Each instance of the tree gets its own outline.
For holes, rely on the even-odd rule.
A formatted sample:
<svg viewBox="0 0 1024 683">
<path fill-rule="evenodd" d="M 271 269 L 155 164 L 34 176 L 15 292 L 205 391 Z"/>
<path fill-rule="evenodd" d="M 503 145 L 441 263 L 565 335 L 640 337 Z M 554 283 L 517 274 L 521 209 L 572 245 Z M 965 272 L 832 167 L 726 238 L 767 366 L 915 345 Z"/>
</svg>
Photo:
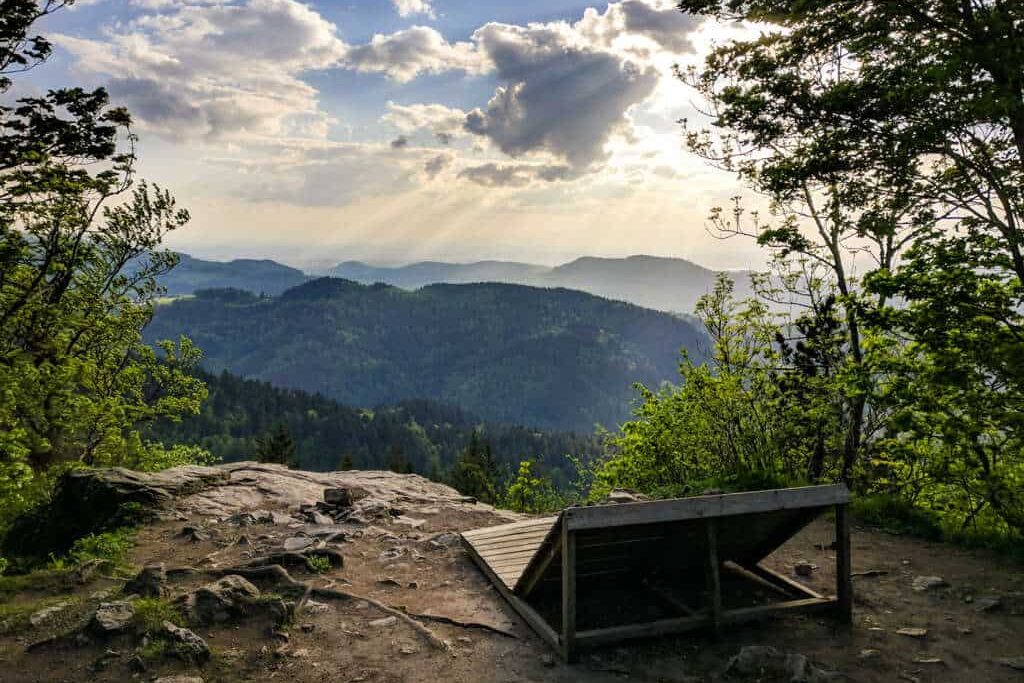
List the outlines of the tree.
<svg viewBox="0 0 1024 683">
<path fill-rule="evenodd" d="M 1008 528 L 1022 531 L 1021 362 L 1024 351 L 1024 88 L 1024 7 L 1014 2 L 927 0 L 904 2 L 844 0 L 682 0 L 679 8 L 724 19 L 752 19 L 776 25 L 759 38 L 718 48 L 695 83 L 712 94 L 718 125 L 734 133 L 731 159 L 752 183 L 780 201 L 803 195 L 826 209 L 811 213 L 824 246 L 870 245 L 873 262 L 856 298 L 840 290 L 847 321 L 865 322 L 872 327 L 857 345 L 851 327 L 849 349 L 861 371 L 852 377 L 851 405 L 885 407 L 894 417 L 886 422 L 887 471 L 923 478 L 934 502 L 967 525 L 991 510 Z M 806 238 L 795 226 L 770 230 L 762 240 L 805 254 Z M 823 239 L 821 215 L 840 227 L 838 240 Z M 841 289 L 835 253 L 828 262 Z M 883 390 L 864 402 L 873 384 Z M 885 305 L 896 297 L 899 308 Z"/>
<path fill-rule="evenodd" d="M 465 495 L 471 496 L 483 502 L 491 504 L 496 503 L 498 496 L 498 475 L 497 466 L 492 454 L 490 444 L 482 444 L 478 433 L 475 429 L 471 435 L 469 444 L 458 457 L 452 467 L 448 477 L 448 484 Z"/>
<path fill-rule="evenodd" d="M 258 462 L 285 465 L 291 467 L 296 463 L 297 448 L 285 423 L 278 423 L 274 429 L 263 436 L 257 439 L 256 454 Z"/>
<path fill-rule="evenodd" d="M 141 342 L 141 330 L 150 319 L 159 276 L 174 266 L 177 257 L 159 247 L 164 236 L 189 220 L 168 192 L 134 180 L 134 137 L 128 112 L 109 106 L 106 91 L 67 88 L 0 106 L 0 526 L 46 493 L 55 476 L 68 467 L 86 465 L 123 465 L 146 469 L 205 457 L 194 449 L 166 449 L 141 437 L 147 424 L 196 412 L 206 393 L 202 383 L 188 374 L 200 354 L 187 340 L 160 345 L 159 353 Z M 10 90 L 13 76 L 36 66 L 49 56 L 51 47 L 44 37 L 28 35 L 34 21 L 71 3 L 51 1 L 3 0 L 0 18 L 0 93 Z"/>
</svg>

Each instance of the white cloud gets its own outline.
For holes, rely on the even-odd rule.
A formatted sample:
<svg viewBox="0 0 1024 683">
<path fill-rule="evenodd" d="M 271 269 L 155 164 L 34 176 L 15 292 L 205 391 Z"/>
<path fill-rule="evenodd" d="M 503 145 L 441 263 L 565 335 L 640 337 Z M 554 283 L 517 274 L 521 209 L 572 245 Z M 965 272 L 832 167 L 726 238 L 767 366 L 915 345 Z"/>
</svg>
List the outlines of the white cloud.
<svg viewBox="0 0 1024 683">
<path fill-rule="evenodd" d="M 332 118 L 319 108 L 317 90 L 300 79 L 300 74 L 337 65 L 348 50 L 334 26 L 310 8 L 295 0 L 249 0 L 243 3 L 178 5 L 170 12 L 145 15 L 109 30 L 104 41 L 58 35 L 55 42 L 77 56 L 79 68 L 107 80 L 113 99 L 127 105 L 144 127 L 175 139 L 218 139 L 245 136 L 325 136 Z"/>
<path fill-rule="evenodd" d="M 455 70 L 461 70 L 471 73 L 478 73 L 486 68 L 474 46 L 465 42 L 449 43 L 435 28 L 415 26 L 387 35 L 377 34 L 366 44 L 352 48 L 347 55 L 345 62 L 351 69 L 366 73 L 382 73 L 399 82 L 407 82 L 424 73 L 436 73 Z"/>
<path fill-rule="evenodd" d="M 430 0 L 392 0 L 392 1 L 398 13 L 402 18 L 418 14 L 425 15 L 431 18 L 436 18 L 434 10 L 431 4 Z"/>
<path fill-rule="evenodd" d="M 463 131 L 466 113 L 460 109 L 450 107 L 440 104 L 424 104 L 402 105 L 389 101 L 387 105 L 387 112 L 382 116 L 381 121 L 392 125 L 402 133 L 411 134 L 421 131 L 427 131 L 433 134 L 444 144 L 448 144 Z"/>
</svg>

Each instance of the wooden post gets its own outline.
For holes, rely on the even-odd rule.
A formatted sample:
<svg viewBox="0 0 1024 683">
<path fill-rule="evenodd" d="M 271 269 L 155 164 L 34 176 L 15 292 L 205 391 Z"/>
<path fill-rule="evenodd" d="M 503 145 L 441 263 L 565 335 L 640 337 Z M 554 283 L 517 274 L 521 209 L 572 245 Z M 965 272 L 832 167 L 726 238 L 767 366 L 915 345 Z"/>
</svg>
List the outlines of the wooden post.
<svg viewBox="0 0 1024 683">
<path fill-rule="evenodd" d="M 562 548 L 562 656 L 568 664 L 577 661 L 576 638 L 577 597 L 576 592 L 576 533 L 569 529 L 567 521 L 563 517 L 562 533 L 561 538 Z"/>
<path fill-rule="evenodd" d="M 720 565 L 718 555 L 717 522 L 716 518 L 708 518 L 705 523 L 707 548 L 706 583 L 710 608 L 711 624 L 714 632 L 717 636 L 721 632 L 722 614 L 722 603 L 720 573 Z"/>
<path fill-rule="evenodd" d="M 837 595 L 837 615 L 840 621 L 845 624 L 852 624 L 852 603 L 853 599 L 850 532 L 850 524 L 848 514 L 848 504 L 835 505 L 836 533 L 836 563 Z"/>
</svg>

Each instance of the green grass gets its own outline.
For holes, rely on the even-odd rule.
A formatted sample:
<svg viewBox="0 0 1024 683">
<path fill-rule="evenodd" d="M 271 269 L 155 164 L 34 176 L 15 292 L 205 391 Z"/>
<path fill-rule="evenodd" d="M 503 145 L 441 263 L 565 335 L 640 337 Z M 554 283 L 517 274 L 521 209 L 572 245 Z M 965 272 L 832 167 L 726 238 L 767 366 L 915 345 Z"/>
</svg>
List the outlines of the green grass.
<svg viewBox="0 0 1024 683">
<path fill-rule="evenodd" d="M 110 531 L 96 534 L 90 534 L 75 541 L 66 558 L 52 558 L 51 566 L 56 569 L 65 569 L 68 565 L 77 566 L 95 560 L 100 560 L 107 568 L 122 569 L 127 568 L 126 560 L 135 543 L 135 529 L 124 527 Z"/>
<path fill-rule="evenodd" d="M 854 518 L 862 524 L 894 533 L 911 535 L 931 541 L 941 541 L 944 535 L 941 523 L 937 515 L 914 505 L 910 502 L 897 496 L 881 494 L 853 498 L 851 508 Z"/>
<path fill-rule="evenodd" d="M 330 570 L 332 566 L 328 557 L 317 555 L 312 555 L 306 558 L 306 564 L 309 571 L 319 574 L 324 573 Z"/>
<path fill-rule="evenodd" d="M 134 601 L 133 606 L 135 610 L 135 624 L 138 629 L 152 635 L 160 632 L 165 621 L 181 626 L 184 621 L 180 611 L 167 600 L 156 598 L 143 598 Z"/>
</svg>

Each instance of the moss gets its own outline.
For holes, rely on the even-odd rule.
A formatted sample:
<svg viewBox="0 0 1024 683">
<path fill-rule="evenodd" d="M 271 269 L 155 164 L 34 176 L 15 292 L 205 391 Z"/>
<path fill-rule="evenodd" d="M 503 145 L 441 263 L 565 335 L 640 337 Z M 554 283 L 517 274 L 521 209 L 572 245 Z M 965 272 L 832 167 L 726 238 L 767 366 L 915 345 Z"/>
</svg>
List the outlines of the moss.
<svg viewBox="0 0 1024 683">
<path fill-rule="evenodd" d="M 7 602 L 15 594 L 26 592 L 60 592 L 69 590 L 73 584 L 73 572 L 67 568 L 48 568 L 33 571 L 28 573 L 5 576 L 0 576 L 0 602 Z"/>
</svg>

